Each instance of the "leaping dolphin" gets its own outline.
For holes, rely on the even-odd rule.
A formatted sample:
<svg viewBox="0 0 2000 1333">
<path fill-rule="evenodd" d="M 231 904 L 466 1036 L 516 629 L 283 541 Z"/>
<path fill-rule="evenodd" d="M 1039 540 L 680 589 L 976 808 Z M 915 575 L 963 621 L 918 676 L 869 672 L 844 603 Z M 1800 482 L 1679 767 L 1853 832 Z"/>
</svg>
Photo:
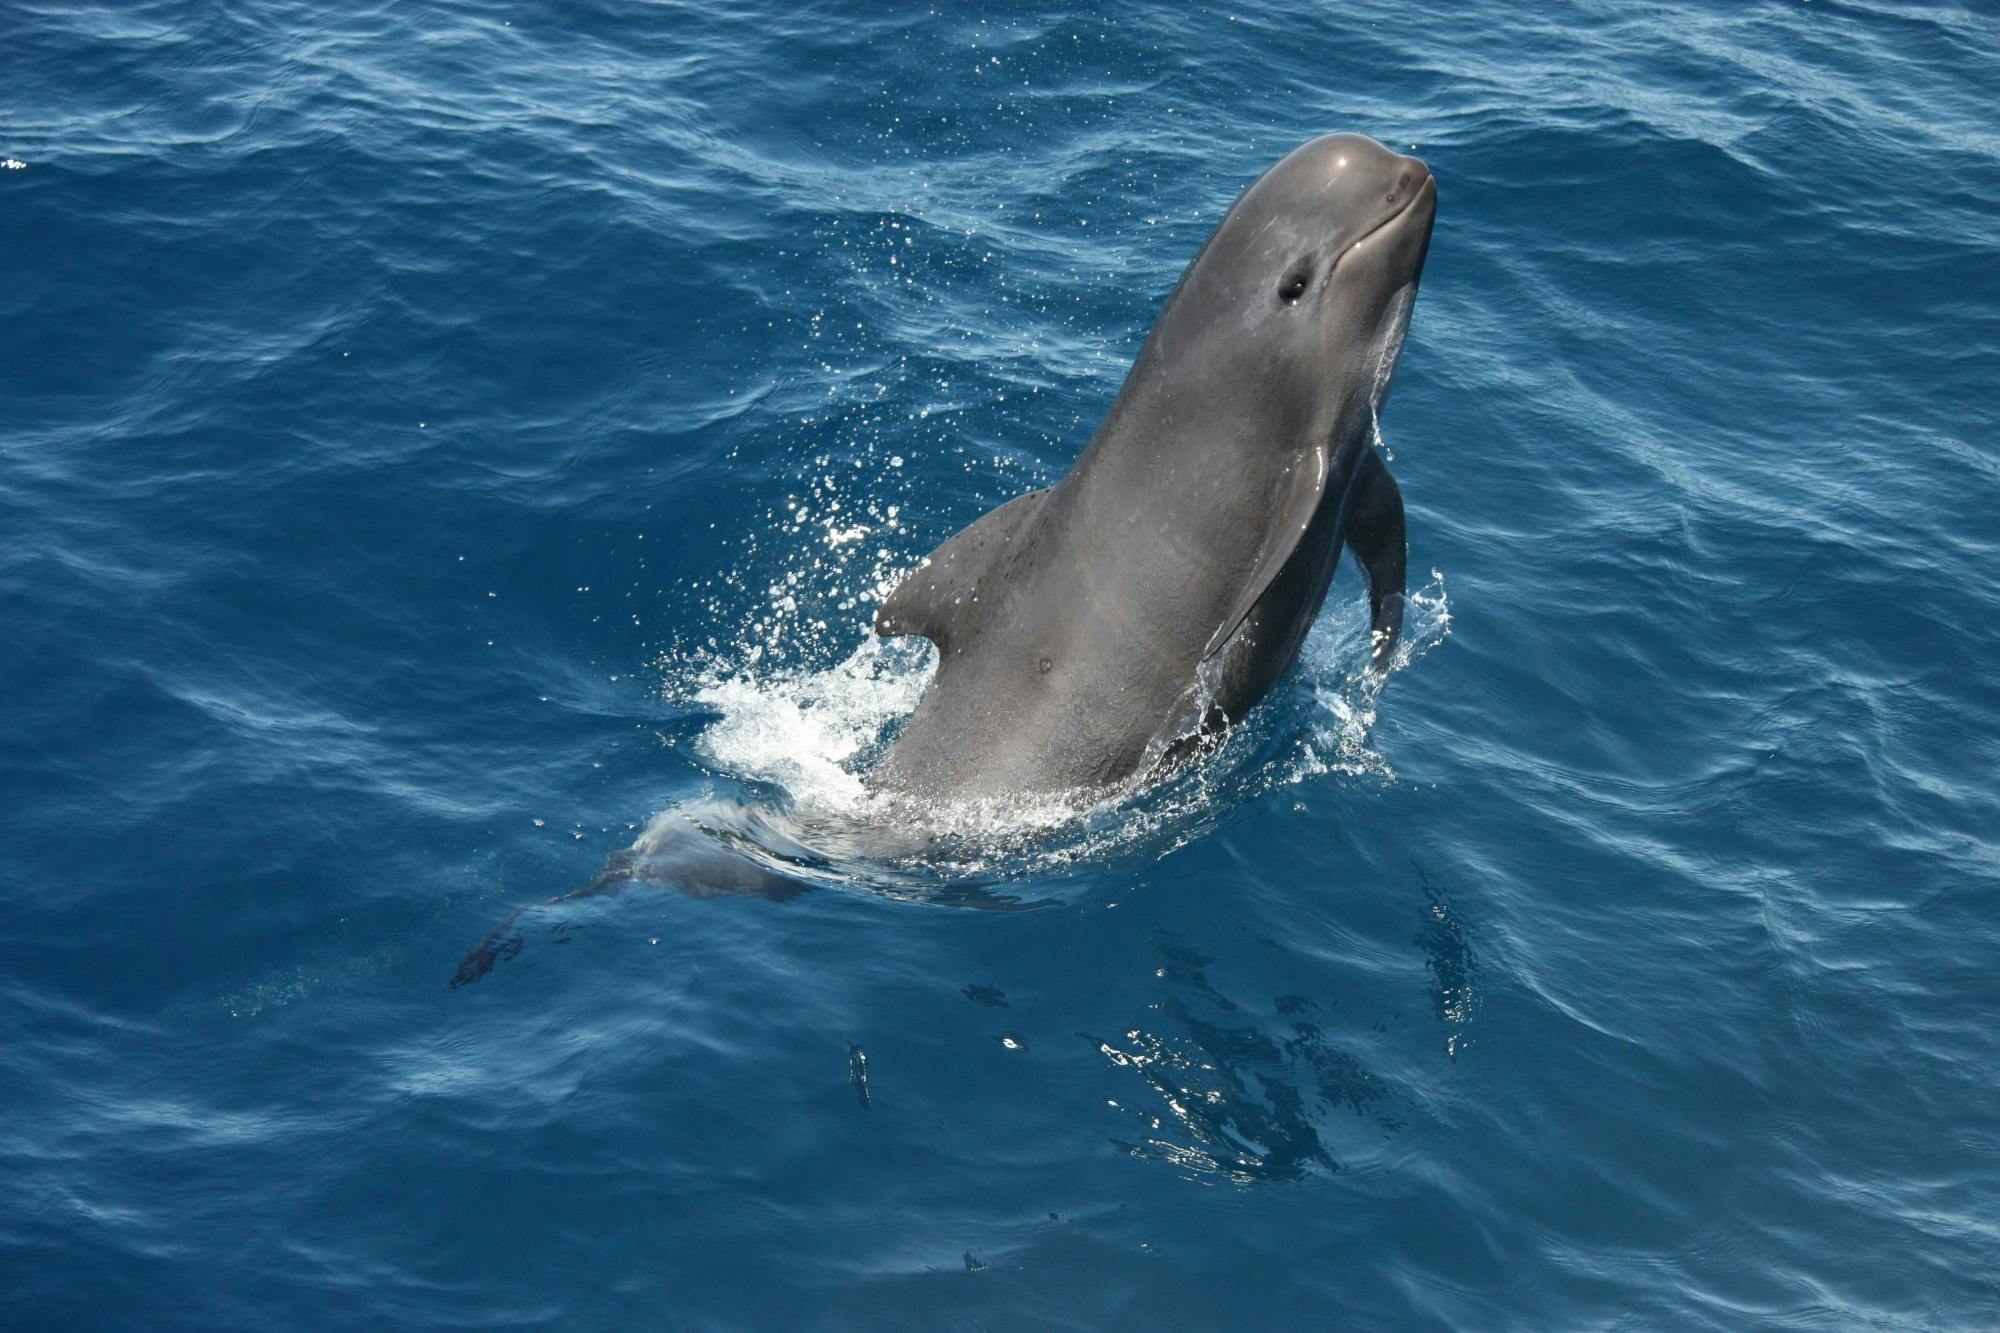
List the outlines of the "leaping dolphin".
<svg viewBox="0 0 2000 1333">
<path fill-rule="evenodd" d="M 1179 280 L 1102 426 L 1058 485 L 1012 499 L 944 543 L 888 596 L 874 622 L 880 635 L 921 634 L 938 645 L 938 666 L 924 697 L 868 780 L 878 791 L 953 801 L 1099 794 L 1171 760 L 1189 741 L 1244 716 L 1292 667 L 1345 547 L 1354 550 L 1369 580 L 1374 669 L 1386 668 L 1402 625 L 1406 554 L 1403 505 L 1397 485 L 1373 447 L 1375 421 L 1400 349 L 1434 221 L 1436 189 L 1426 165 L 1355 134 L 1318 137 L 1290 153 L 1244 191 Z M 549 905 L 656 882 L 694 893 L 791 897 L 809 884 L 718 847 L 687 814 L 670 811 L 588 885 Z M 523 946 L 517 911 L 462 961 L 452 985 L 472 983 Z"/>
<path fill-rule="evenodd" d="M 1407 552 L 1399 487 L 1374 448 L 1374 423 L 1400 348 L 1435 218 L 1436 185 L 1425 164 L 1356 134 L 1333 134 L 1306 142 L 1265 172 L 1232 206 L 1172 292 L 1108 415 L 1061 482 L 1002 504 L 944 543 L 888 596 L 874 620 L 879 635 L 920 634 L 936 643 L 939 663 L 925 695 L 869 779 L 878 790 L 946 800 L 1001 800 L 1104 791 L 1169 759 L 1191 738 L 1244 716 L 1290 669 L 1331 582 L 1343 544 L 1354 551 L 1368 578 L 1375 670 L 1386 668 L 1402 624 Z"/>
</svg>

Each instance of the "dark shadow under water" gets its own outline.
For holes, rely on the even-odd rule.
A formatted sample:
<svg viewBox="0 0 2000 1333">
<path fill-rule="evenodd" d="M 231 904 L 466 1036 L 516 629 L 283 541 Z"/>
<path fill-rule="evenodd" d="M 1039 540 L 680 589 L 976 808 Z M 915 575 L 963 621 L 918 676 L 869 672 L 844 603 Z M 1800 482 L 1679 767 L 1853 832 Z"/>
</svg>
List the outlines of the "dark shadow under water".
<svg viewBox="0 0 2000 1333">
<path fill-rule="evenodd" d="M 1381 1130 L 1396 1132 L 1403 1123 L 1389 1112 L 1391 1087 L 1351 1055 L 1330 1043 L 1315 1016 L 1316 1002 L 1295 994 L 1278 995 L 1272 1004 L 1285 1025 L 1282 1033 L 1267 1032 L 1212 982 L 1206 970 L 1218 960 L 1179 940 L 1160 940 L 1158 974 L 1169 986 L 1168 996 L 1152 1007 L 1179 1032 L 1131 1029 L 1114 1041 L 1085 1035 L 1110 1065 L 1135 1072 L 1158 1098 L 1158 1108 L 1115 1099 L 1112 1104 L 1139 1125 L 1139 1137 L 1112 1141 L 1131 1156 L 1153 1158 L 1199 1174 L 1220 1174 L 1241 1184 L 1296 1178 L 1310 1169 L 1341 1170 L 1315 1123 L 1320 1114 L 1342 1109 L 1373 1117 Z"/>
</svg>

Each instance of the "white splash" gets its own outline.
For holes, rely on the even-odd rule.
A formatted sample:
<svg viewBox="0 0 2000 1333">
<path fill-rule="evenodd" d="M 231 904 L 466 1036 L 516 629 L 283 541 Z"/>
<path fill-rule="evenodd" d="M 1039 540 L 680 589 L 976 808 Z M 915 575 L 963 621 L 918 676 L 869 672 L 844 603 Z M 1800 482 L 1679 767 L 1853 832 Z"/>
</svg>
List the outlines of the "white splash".
<svg viewBox="0 0 2000 1333">
<path fill-rule="evenodd" d="M 1451 620 L 1444 575 L 1434 568 L 1426 585 L 1407 592 L 1401 637 L 1384 673 L 1379 675 L 1368 668 L 1372 643 L 1364 604 L 1327 605 L 1302 649 L 1297 677 L 1310 703 L 1295 754 L 1275 775 L 1278 782 L 1293 784 L 1330 774 L 1392 782 L 1397 778 L 1386 756 L 1368 745 L 1386 681 L 1449 636 Z"/>
<path fill-rule="evenodd" d="M 853 813 L 868 802 L 858 762 L 881 745 L 888 727 L 907 716 L 923 693 L 935 654 L 926 640 L 884 640 L 869 636 L 835 667 L 819 671 L 797 668 L 710 675 L 693 683 L 691 701 L 720 714 L 696 743 L 700 755 L 708 764 L 733 776 L 779 786 L 800 804 Z"/>
</svg>

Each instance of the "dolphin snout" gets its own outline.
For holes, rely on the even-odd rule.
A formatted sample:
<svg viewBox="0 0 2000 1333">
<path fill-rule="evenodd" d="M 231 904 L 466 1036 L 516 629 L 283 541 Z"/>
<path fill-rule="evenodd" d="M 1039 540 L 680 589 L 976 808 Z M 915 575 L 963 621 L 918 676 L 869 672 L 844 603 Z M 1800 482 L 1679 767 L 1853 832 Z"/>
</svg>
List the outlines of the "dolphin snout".
<svg viewBox="0 0 2000 1333">
<path fill-rule="evenodd" d="M 1298 149 L 1269 174 L 1274 185 L 1295 190 L 1301 203 L 1310 198 L 1314 209 L 1331 218 L 1341 231 L 1336 234 L 1336 249 L 1343 250 L 1368 233 L 1400 215 L 1429 190 L 1434 198 L 1431 169 L 1419 158 L 1396 152 L 1369 137 L 1351 132 L 1321 136 Z"/>
<path fill-rule="evenodd" d="M 1403 199 L 1409 198 L 1429 175 L 1429 168 L 1418 158 L 1397 153 L 1375 140 L 1357 133 L 1337 133 L 1323 136 L 1303 146 L 1291 156 L 1314 162 L 1319 173 L 1330 182 L 1340 182 L 1348 188 L 1379 188 L 1385 193 L 1400 193 Z"/>
</svg>

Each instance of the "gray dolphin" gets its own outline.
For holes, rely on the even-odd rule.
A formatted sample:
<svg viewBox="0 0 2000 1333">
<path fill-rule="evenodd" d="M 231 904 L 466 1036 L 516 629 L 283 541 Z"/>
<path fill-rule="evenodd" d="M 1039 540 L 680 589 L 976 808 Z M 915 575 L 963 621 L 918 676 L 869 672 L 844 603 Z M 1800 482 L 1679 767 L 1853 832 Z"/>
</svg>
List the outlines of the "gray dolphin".
<svg viewBox="0 0 2000 1333">
<path fill-rule="evenodd" d="M 1402 626 L 1406 553 L 1403 504 L 1397 484 L 1373 447 L 1373 424 L 1400 348 L 1434 222 L 1436 188 L 1427 166 L 1357 134 L 1333 134 L 1300 145 L 1255 181 L 1229 210 L 1171 294 L 1108 415 L 1061 482 L 1002 504 L 944 543 L 888 596 L 874 620 L 879 635 L 922 634 L 938 646 L 938 666 L 923 698 L 869 780 L 877 790 L 948 800 L 1005 800 L 1102 791 L 1160 765 L 1196 737 L 1244 716 L 1291 668 L 1347 545 L 1369 578 L 1374 669 L 1385 668 Z"/>
</svg>

